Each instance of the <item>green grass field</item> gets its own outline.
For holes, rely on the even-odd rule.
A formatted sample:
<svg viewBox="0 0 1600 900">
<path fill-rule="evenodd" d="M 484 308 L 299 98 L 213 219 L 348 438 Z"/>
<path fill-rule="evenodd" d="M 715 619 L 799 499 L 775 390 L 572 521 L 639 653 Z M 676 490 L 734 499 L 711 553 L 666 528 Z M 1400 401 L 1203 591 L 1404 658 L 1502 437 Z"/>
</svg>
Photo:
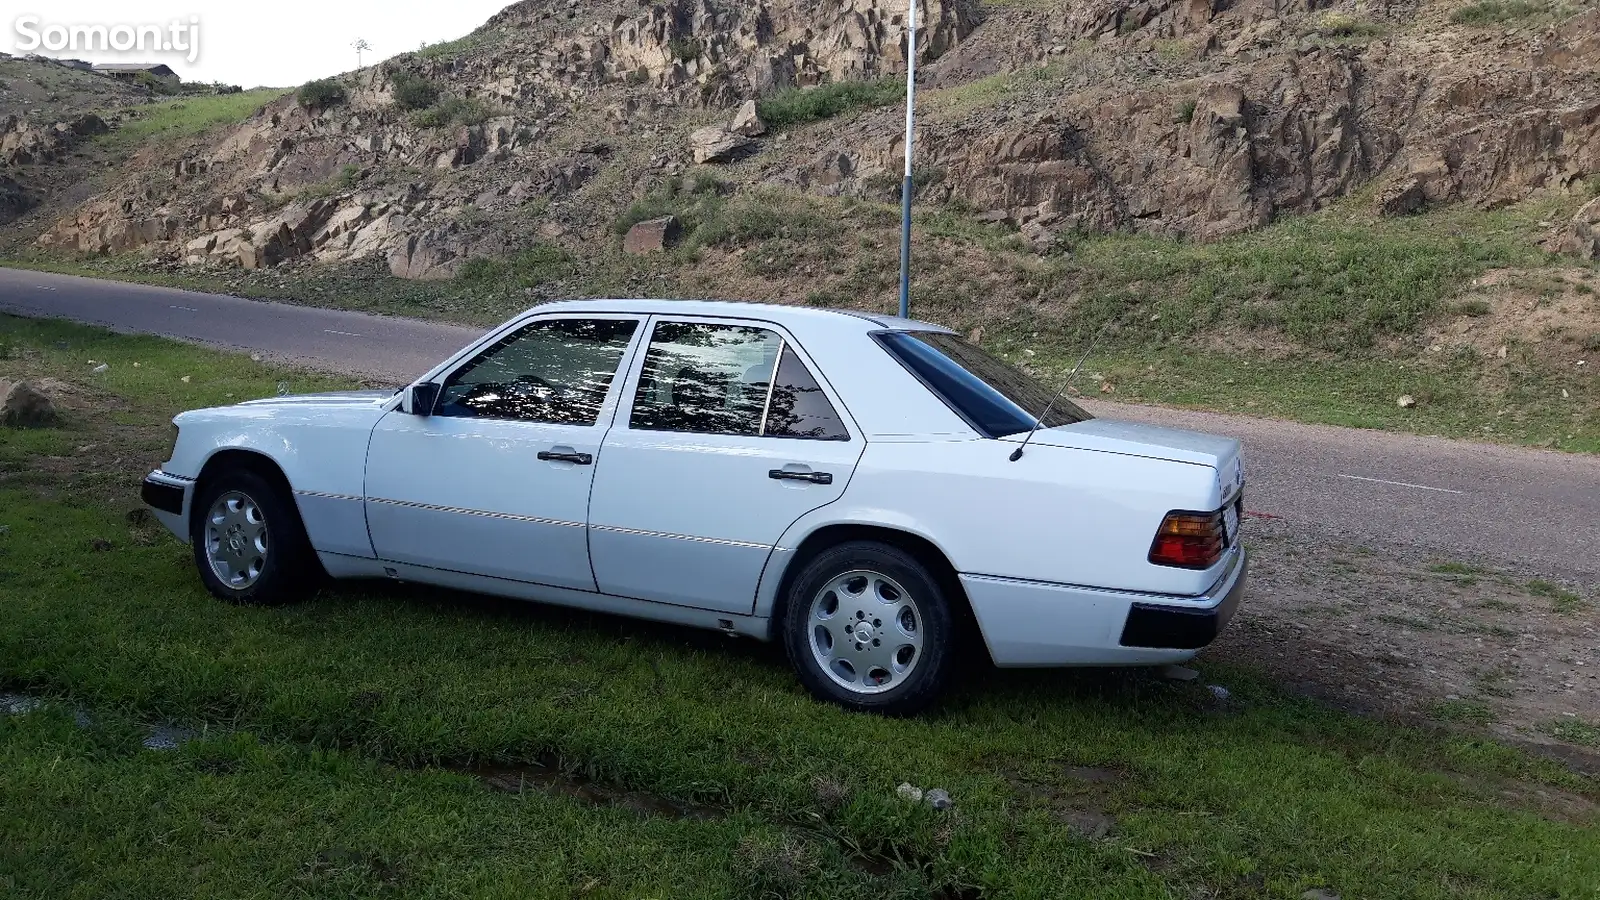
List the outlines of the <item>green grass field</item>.
<svg viewBox="0 0 1600 900">
<path fill-rule="evenodd" d="M 1203 681 L 1184 684 L 1135 673 L 971 671 L 939 712 L 909 721 L 853 715 L 808 699 L 773 648 L 710 634 L 414 587 L 339 586 L 288 609 L 242 609 L 218 603 L 201 590 L 186 547 L 135 515 L 137 477 L 166 456 L 167 419 L 179 409 L 272 394 L 282 379 L 302 391 L 334 383 L 162 340 L 0 316 L 0 378 L 53 378 L 73 389 L 62 429 L 0 432 L 0 690 L 48 698 L 47 708 L 0 719 L 0 894 L 22 897 L 182 896 L 653 897 L 1289 897 L 1320 886 L 1350 897 L 1594 897 L 1600 866 L 1593 816 L 1600 783 L 1470 734 L 1433 732 L 1353 717 L 1288 694 L 1251 671 L 1202 663 Z M 176 724 L 203 736 L 170 753 L 141 749 L 139 725 Z M 944 813 L 896 797 L 898 783 L 947 788 L 957 806 Z M 1218 704 L 1204 682 L 1226 683 L 1234 698 Z M 73 725 L 73 708 L 89 714 L 90 728 Z"/>
<path fill-rule="evenodd" d="M 151 140 L 169 141 L 194 136 L 218 125 L 242 122 L 265 104 L 283 95 L 285 91 L 267 88 L 222 95 L 197 95 L 177 98 L 137 109 L 138 118 L 130 118 L 115 130 L 97 139 L 97 143 L 114 151 L 129 152 Z"/>
</svg>

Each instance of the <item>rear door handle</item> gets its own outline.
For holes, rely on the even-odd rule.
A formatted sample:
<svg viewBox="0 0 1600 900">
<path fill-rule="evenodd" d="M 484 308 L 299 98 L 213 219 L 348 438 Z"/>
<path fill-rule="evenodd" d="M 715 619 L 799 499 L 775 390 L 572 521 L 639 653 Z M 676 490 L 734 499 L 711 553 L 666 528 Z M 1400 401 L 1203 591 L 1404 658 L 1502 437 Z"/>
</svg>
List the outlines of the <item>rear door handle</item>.
<svg viewBox="0 0 1600 900">
<path fill-rule="evenodd" d="M 825 472 L 795 471 L 780 469 L 771 469 L 769 473 L 769 478 L 780 480 L 788 480 L 805 481 L 817 484 L 827 485 L 833 483 L 833 477 L 831 473 Z"/>
<path fill-rule="evenodd" d="M 590 465 L 594 462 L 591 454 L 573 451 L 569 448 L 561 448 L 557 447 L 547 451 L 541 451 L 537 454 L 537 458 L 542 461 L 562 461 L 574 463 L 580 465 Z"/>
</svg>

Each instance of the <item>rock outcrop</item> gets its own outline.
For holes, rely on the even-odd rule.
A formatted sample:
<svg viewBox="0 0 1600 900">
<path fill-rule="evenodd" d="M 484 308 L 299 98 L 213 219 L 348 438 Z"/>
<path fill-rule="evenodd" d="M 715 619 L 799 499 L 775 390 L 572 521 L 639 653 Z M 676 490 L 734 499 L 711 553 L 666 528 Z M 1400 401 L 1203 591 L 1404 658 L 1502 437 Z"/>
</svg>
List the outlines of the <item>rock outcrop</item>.
<svg viewBox="0 0 1600 900">
<path fill-rule="evenodd" d="M 785 90 L 904 74 L 903 5 L 895 0 L 672 0 L 650 5 L 529 0 L 508 7 L 451 52 L 404 55 L 345 77 L 347 103 L 311 111 L 285 96 L 218 138 L 173 147 L 53 224 L 38 240 L 49 247 L 93 255 L 141 251 L 193 264 L 264 267 L 290 262 L 382 259 L 401 278 L 448 278 L 464 260 L 559 238 L 575 244 L 600 239 L 629 203 L 696 165 L 717 165 L 729 191 L 774 184 L 826 195 L 893 199 L 903 155 L 903 110 L 892 104 L 770 134 L 754 102 Z M 1449 202 L 1501 206 L 1540 190 L 1567 191 L 1600 168 L 1600 9 L 1546 27 L 1478 29 L 1452 25 L 1414 0 L 1236 0 L 1098 0 L 978 6 L 977 0 L 934 0 L 919 6 L 918 200 L 960 201 L 987 221 L 1009 223 L 1042 252 L 1071 232 L 1125 230 L 1209 240 L 1256 228 L 1282 215 L 1311 212 L 1369 186 L 1380 213 L 1404 216 Z M 425 110 L 401 110 L 394 97 L 404 78 L 428 80 L 440 89 L 440 102 Z M 0 149 L 33 157 L 48 151 L 38 137 L 0 139 Z M 1579 253 L 1591 227 L 1575 221 L 1569 242 Z"/>
<path fill-rule="evenodd" d="M 680 221 L 674 216 L 669 215 L 639 222 L 630 227 L 624 237 L 623 250 L 628 253 L 638 255 L 666 250 L 677 238 L 681 230 Z"/>
<path fill-rule="evenodd" d="M 1569 224 L 1561 245 L 1561 250 L 1587 260 L 1600 260 L 1600 197 L 1596 197 L 1579 210 Z"/>
<path fill-rule="evenodd" d="M 59 417 L 51 398 L 26 381 L 2 385 L 4 389 L 0 394 L 0 425 L 27 428 L 45 427 L 56 423 Z"/>
</svg>

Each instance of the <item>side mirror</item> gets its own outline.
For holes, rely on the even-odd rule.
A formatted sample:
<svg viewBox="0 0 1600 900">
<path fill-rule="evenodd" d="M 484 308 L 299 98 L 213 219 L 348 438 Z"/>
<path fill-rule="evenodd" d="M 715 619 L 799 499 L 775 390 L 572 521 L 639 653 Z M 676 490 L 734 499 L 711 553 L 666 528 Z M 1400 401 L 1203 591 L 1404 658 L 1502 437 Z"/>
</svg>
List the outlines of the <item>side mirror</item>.
<svg viewBox="0 0 1600 900">
<path fill-rule="evenodd" d="M 437 400 L 441 388 L 437 383 L 427 382 L 412 384 L 408 389 L 407 405 L 406 410 L 411 414 L 426 417 L 431 415 Z"/>
</svg>

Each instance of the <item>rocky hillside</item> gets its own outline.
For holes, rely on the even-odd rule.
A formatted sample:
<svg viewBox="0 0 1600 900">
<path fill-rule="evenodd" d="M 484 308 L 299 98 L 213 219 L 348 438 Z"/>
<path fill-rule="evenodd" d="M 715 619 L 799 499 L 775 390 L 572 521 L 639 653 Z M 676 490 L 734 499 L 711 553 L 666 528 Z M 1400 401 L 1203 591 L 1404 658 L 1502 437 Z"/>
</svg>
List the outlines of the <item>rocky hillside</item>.
<svg viewBox="0 0 1600 900">
<path fill-rule="evenodd" d="M 16 232 L 53 251 L 101 255 L 134 251 L 184 265 L 261 267 L 382 260 L 393 275 L 415 280 L 453 277 L 474 257 L 505 258 L 547 245 L 581 257 L 619 246 L 612 228 L 635 200 L 659 195 L 671 177 L 714 169 L 717 195 L 772 191 L 892 202 L 897 193 L 903 119 L 893 79 L 904 74 L 903 5 L 897 0 L 670 0 L 656 3 L 523 0 L 463 39 L 407 54 L 268 104 L 242 124 L 199 140 L 148 149 L 96 198 L 48 205 Z M 1541 192 L 1577 195 L 1600 169 L 1600 8 L 1571 3 L 1269 0 L 935 0 L 921 5 L 917 202 L 1020 233 L 1033 253 L 1058 253 L 1073 235 L 1123 231 L 1213 241 L 1353 196 L 1388 217 L 1461 202 L 1492 210 Z M 1593 202 L 1552 236 L 1555 247 L 1594 256 L 1600 207 Z M 660 235 L 630 249 L 669 243 L 683 228 L 656 223 Z"/>
<path fill-rule="evenodd" d="M 240 89 L 213 85 L 172 85 L 122 80 L 69 63 L 33 56 L 16 58 L 0 52 L 0 227 L 48 199 L 56 198 L 55 208 L 85 199 L 103 180 L 98 170 L 121 162 L 119 156 L 92 142 L 125 122 L 140 119 L 152 105 L 175 93 L 199 94 L 236 93 Z"/>
</svg>

